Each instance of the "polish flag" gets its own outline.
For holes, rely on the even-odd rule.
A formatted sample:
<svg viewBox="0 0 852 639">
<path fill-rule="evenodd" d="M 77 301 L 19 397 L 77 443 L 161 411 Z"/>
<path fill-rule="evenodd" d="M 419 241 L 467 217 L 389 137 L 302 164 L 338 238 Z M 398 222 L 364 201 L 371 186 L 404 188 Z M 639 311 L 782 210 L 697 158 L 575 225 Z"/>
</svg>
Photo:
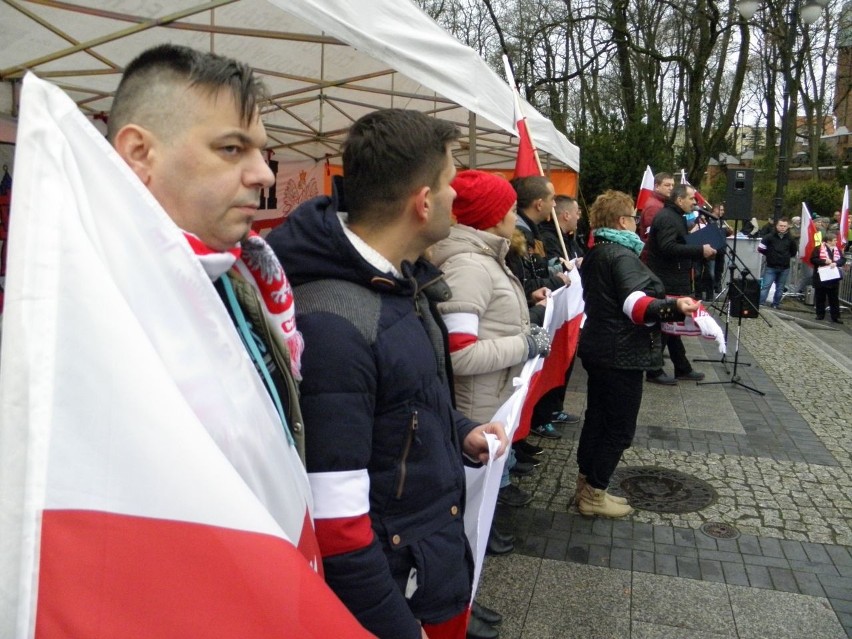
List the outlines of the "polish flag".
<svg viewBox="0 0 852 639">
<path fill-rule="evenodd" d="M 536 370 L 533 374 L 520 416 L 520 423 L 511 440 L 518 441 L 526 437 L 530 433 L 532 411 L 539 399 L 550 390 L 564 384 L 564 375 L 576 353 L 580 330 L 584 314 L 583 291 L 578 269 L 574 268 L 568 273 L 571 279 L 571 285 L 556 290 L 548 302 L 544 325 L 551 337 L 551 351 L 548 357 L 540 359 Z"/>
<path fill-rule="evenodd" d="M 507 56 L 503 54 L 503 59 L 508 82 L 512 90 L 514 102 L 514 118 L 519 137 L 517 158 L 514 173 L 515 178 L 544 175 L 538 155 L 527 126 L 526 119 L 522 110 L 521 103 Z"/>
<path fill-rule="evenodd" d="M 841 216 L 838 234 L 837 243 L 838 248 L 842 251 L 847 243 L 850 225 L 849 214 L 849 188 L 846 184 L 844 191 L 843 203 L 841 210 Z"/>
<path fill-rule="evenodd" d="M 817 230 L 814 222 L 806 204 L 803 201 L 801 214 L 802 222 L 798 255 L 802 262 L 806 264 L 810 264 L 811 253 L 817 244 L 816 240 Z"/>
<path fill-rule="evenodd" d="M 708 204 L 705 198 L 700 193 L 697 188 L 693 187 L 695 190 L 695 194 L 696 204 L 702 208 L 706 208 Z M 681 171 L 681 184 L 692 186 L 686 177 L 685 171 L 683 168 Z"/>
<path fill-rule="evenodd" d="M 369 637 L 323 581 L 311 514 L 312 502 L 306 473 L 214 287 L 181 232 L 122 160 L 61 90 L 28 74 L 23 82 L 16 154 L 16 195 L 13 205 L 2 350 L 0 354 L 0 636 L 45 638 L 230 637 Z"/>
<path fill-rule="evenodd" d="M 641 183 L 639 193 L 636 200 L 635 210 L 640 212 L 643 210 L 647 202 L 654 192 L 654 174 L 653 174 L 650 166 L 646 166 Z"/>
</svg>

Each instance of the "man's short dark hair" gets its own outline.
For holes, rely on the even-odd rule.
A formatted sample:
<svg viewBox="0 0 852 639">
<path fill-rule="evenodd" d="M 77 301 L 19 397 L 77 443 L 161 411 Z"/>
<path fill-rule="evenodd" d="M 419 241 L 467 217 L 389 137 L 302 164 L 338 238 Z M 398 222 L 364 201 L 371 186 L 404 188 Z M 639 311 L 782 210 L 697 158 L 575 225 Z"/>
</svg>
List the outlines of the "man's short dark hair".
<svg viewBox="0 0 852 639">
<path fill-rule="evenodd" d="M 679 183 L 674 185 L 670 198 L 673 201 L 686 197 L 689 189 L 693 189 L 695 188 L 688 184 Z"/>
<path fill-rule="evenodd" d="M 663 181 L 670 179 L 674 179 L 673 174 L 668 172 L 660 172 L 654 175 L 654 185 L 657 186 L 661 185 Z"/>
<path fill-rule="evenodd" d="M 779 222 L 784 222 L 789 224 L 789 220 L 787 217 L 783 216 L 781 217 L 779 217 L 775 222 L 776 226 Z"/>
<path fill-rule="evenodd" d="M 446 151 L 450 144 L 459 139 L 461 132 L 451 122 L 428 116 L 418 111 L 399 109 L 384 109 L 369 113 L 354 123 L 343 146 L 343 167 L 345 202 L 350 223 L 363 222 L 368 215 L 371 222 L 393 219 L 400 211 L 406 197 L 423 186 L 437 188 L 441 173 L 445 168 Z"/>
<path fill-rule="evenodd" d="M 111 141 L 118 130 L 131 122 L 147 128 L 160 130 L 179 114 L 174 112 L 178 98 L 175 89 L 186 87 L 201 88 L 212 95 L 223 88 L 230 88 L 239 110 L 242 123 L 247 125 L 256 117 L 258 102 L 266 97 L 265 89 L 250 67 L 233 59 L 177 45 L 165 44 L 148 49 L 135 58 L 126 68 L 115 95 L 108 122 L 108 137 Z"/>
<path fill-rule="evenodd" d="M 515 178 L 511 180 L 511 184 L 515 190 L 518 198 L 517 205 L 517 209 L 521 211 L 525 210 L 531 206 L 537 199 L 547 198 L 550 193 L 547 185 L 551 182 L 548 178 L 541 176 L 529 176 L 527 177 Z"/>
<path fill-rule="evenodd" d="M 573 204 L 577 202 L 577 200 L 570 196 L 561 194 L 555 196 L 555 209 L 558 211 L 562 211 L 569 207 Z"/>
</svg>

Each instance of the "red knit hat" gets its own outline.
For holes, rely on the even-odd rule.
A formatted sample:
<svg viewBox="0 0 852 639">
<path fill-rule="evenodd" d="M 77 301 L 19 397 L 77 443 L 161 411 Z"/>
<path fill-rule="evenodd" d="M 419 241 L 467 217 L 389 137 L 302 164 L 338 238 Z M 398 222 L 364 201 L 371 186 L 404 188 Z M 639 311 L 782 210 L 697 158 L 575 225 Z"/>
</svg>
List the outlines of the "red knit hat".
<svg viewBox="0 0 852 639">
<path fill-rule="evenodd" d="M 476 170 L 466 170 L 458 173 L 451 184 L 457 195 L 453 203 L 453 213 L 459 223 L 481 230 L 493 227 L 503 219 L 517 199 L 516 192 L 509 182 L 501 176 Z"/>
</svg>

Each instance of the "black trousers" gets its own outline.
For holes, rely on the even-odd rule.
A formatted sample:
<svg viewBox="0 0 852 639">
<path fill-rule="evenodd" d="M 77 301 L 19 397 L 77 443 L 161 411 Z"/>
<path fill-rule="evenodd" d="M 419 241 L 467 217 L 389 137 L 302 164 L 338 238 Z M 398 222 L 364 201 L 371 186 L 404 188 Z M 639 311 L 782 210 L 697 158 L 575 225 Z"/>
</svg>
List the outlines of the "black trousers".
<svg viewBox="0 0 852 639">
<path fill-rule="evenodd" d="M 661 343 L 664 350 L 668 347 L 669 355 L 674 367 L 674 372 L 675 376 L 688 374 L 692 371 L 692 367 L 686 355 L 686 350 L 683 344 L 682 339 L 679 335 L 672 335 L 661 332 Z M 664 373 L 663 368 L 656 370 L 648 371 L 648 377 L 656 377 Z"/>
<path fill-rule="evenodd" d="M 577 458 L 579 470 L 594 488 L 605 489 L 624 451 L 631 445 L 635 432 L 638 414 L 642 399 L 643 383 L 643 372 L 639 370 L 629 370 L 595 367 L 582 363 L 588 374 L 586 414 L 577 451 Z"/>
<path fill-rule="evenodd" d="M 814 297 L 816 316 L 824 319 L 826 307 L 826 301 L 828 301 L 830 316 L 834 321 L 840 318 L 839 303 L 839 287 L 828 287 L 814 286 L 815 299 Z"/>
</svg>

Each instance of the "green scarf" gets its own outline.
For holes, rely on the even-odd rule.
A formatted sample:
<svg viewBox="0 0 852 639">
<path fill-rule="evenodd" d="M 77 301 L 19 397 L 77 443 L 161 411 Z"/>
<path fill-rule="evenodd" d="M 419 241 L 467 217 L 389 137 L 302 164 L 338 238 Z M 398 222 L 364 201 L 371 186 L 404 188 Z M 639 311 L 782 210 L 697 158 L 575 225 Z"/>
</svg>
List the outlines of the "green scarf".
<svg viewBox="0 0 852 639">
<path fill-rule="evenodd" d="M 619 230 L 605 227 L 603 228 L 594 229 L 593 233 L 594 237 L 606 241 L 617 243 L 633 251 L 638 255 L 641 253 L 644 247 L 644 243 L 635 232 L 626 230 Z"/>
</svg>

